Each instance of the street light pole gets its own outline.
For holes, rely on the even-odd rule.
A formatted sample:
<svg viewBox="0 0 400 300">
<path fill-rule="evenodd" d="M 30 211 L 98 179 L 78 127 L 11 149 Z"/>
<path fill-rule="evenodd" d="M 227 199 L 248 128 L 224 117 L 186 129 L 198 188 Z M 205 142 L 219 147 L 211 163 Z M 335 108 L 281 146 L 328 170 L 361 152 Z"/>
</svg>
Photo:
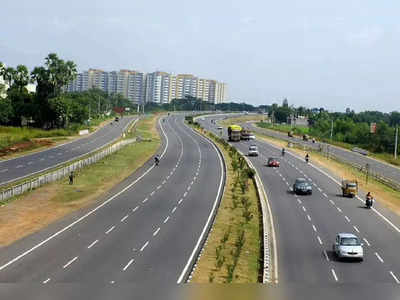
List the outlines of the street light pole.
<svg viewBox="0 0 400 300">
<path fill-rule="evenodd" d="M 331 123 L 330 138 L 330 139 L 332 143 L 333 133 L 333 120 L 332 118 Z"/>
<path fill-rule="evenodd" d="M 398 138 L 398 125 L 396 125 L 395 137 L 395 141 L 394 154 L 394 159 L 397 159 L 397 154 Z"/>
</svg>

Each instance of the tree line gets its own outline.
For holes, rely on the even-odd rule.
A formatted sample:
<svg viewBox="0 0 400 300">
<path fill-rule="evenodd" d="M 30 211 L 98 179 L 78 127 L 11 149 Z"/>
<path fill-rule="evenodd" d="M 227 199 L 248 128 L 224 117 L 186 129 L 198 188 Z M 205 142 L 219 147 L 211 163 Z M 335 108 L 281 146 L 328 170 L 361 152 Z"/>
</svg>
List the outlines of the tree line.
<svg viewBox="0 0 400 300">
<path fill-rule="evenodd" d="M 131 101 L 118 94 L 114 95 L 110 95 L 99 90 L 90 90 L 85 92 L 75 93 L 66 93 L 63 88 L 70 82 L 76 78 L 77 74 L 76 66 L 74 62 L 61 59 L 54 53 L 50 53 L 46 58 L 43 66 L 35 67 L 30 73 L 25 65 L 19 65 L 15 68 L 10 67 L 6 67 L 0 61 L 0 74 L 8 86 L 8 90 L 5 89 L 5 85 L 0 86 L 0 125 L 19 126 L 26 124 L 34 127 L 47 129 L 56 128 L 64 128 L 74 124 L 81 124 L 89 120 L 89 118 L 97 118 L 112 110 L 115 106 L 124 107 L 132 107 Z M 29 92 L 26 86 L 30 83 L 36 83 L 36 92 Z M 5 98 L 1 97 L 5 94 Z"/>
<path fill-rule="evenodd" d="M 385 113 L 377 111 L 366 111 L 357 113 L 348 108 L 345 112 L 334 112 L 330 113 L 323 108 L 306 108 L 302 106 L 298 107 L 289 106 L 286 98 L 280 107 L 277 103 L 263 107 L 268 113 L 269 117 L 275 122 L 280 123 L 286 123 L 300 116 L 308 117 L 309 130 L 309 134 L 322 140 L 329 141 L 332 133 L 332 137 L 333 141 L 355 145 L 377 153 L 393 153 L 395 144 L 395 127 L 400 125 L 400 112 L 394 111 L 389 113 Z M 372 133 L 370 129 L 371 123 L 376 123 L 376 132 Z"/>
</svg>

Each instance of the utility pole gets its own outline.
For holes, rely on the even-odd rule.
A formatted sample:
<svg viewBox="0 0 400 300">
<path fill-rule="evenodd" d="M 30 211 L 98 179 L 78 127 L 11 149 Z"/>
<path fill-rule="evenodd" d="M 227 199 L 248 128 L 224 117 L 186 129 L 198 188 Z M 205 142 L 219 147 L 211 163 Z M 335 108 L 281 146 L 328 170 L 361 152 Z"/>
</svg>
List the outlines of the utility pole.
<svg viewBox="0 0 400 300">
<path fill-rule="evenodd" d="M 332 118 L 331 123 L 330 138 L 330 139 L 332 143 L 333 133 L 333 120 Z"/>
<path fill-rule="evenodd" d="M 397 154 L 398 138 L 398 125 L 396 125 L 395 138 L 394 154 L 394 159 L 397 159 Z"/>
</svg>

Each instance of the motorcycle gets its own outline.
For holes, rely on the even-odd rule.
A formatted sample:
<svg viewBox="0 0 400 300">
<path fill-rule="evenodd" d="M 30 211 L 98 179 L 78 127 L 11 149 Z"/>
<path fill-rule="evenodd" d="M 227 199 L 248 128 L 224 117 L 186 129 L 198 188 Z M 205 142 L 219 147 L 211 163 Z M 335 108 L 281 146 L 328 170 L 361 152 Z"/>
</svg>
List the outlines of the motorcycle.
<svg viewBox="0 0 400 300">
<path fill-rule="evenodd" d="M 155 158 L 155 165 L 158 166 L 159 164 L 159 159 L 157 158 Z"/>
<path fill-rule="evenodd" d="M 305 158 L 306 163 L 309 163 L 309 157 L 307 155 Z"/>
<path fill-rule="evenodd" d="M 282 150 L 282 156 L 286 155 L 285 154 L 285 150 L 283 148 Z"/>
<path fill-rule="evenodd" d="M 366 208 L 371 209 L 371 208 L 373 204 L 373 198 L 371 197 L 367 197 L 366 199 L 365 206 L 366 204 Z"/>
</svg>

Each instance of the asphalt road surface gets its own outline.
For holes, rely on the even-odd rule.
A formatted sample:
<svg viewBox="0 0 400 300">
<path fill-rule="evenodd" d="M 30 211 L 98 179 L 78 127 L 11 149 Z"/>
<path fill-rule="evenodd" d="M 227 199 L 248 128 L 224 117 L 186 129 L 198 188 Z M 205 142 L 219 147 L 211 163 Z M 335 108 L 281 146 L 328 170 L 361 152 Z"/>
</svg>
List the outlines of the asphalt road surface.
<svg viewBox="0 0 400 300">
<path fill-rule="evenodd" d="M 137 118 L 132 116 L 126 116 L 128 117 L 120 118 L 119 122 L 114 121 L 112 125 L 108 125 L 101 128 L 89 136 L 75 140 L 75 141 L 58 146 L 42 151 L 12 159 L 0 161 L 0 186 L 11 182 L 51 168 L 88 153 L 97 149 L 119 138 L 128 124 Z"/>
<path fill-rule="evenodd" d="M 336 146 L 330 145 L 329 148 L 329 152 L 340 159 L 345 162 L 350 163 L 356 164 L 365 167 L 368 163 L 371 171 L 391 180 L 396 183 L 400 184 L 400 168 L 391 165 L 374 159 L 356 152 L 353 152 Z M 320 142 L 314 143 L 310 141 L 302 141 L 302 139 L 296 137 L 290 138 L 286 134 L 272 130 L 261 128 L 252 123 L 247 123 L 243 126 L 251 130 L 264 134 L 281 139 L 307 145 L 309 147 L 313 148 L 317 151 L 320 147 Z M 325 150 L 326 144 L 322 144 Z"/>
<path fill-rule="evenodd" d="M 111 191 L 97 204 L 46 228 L 1 250 L 0 255 L 0 279 L 3 295 L 15 292 L 14 285 L 3 285 L 6 283 L 51 285 L 55 283 L 92 284 L 112 289 L 112 285 L 130 284 L 139 286 L 149 294 L 155 293 L 154 287 L 184 282 L 201 243 L 212 221 L 211 217 L 217 208 L 223 188 L 224 176 L 223 162 L 215 147 L 207 140 L 194 132 L 183 123 L 183 116 L 169 116 L 159 123 L 163 138 L 163 144 L 159 152 L 161 156 L 160 164 L 156 167 L 152 160 Z M 98 295 L 99 290 L 93 290 L 90 296 Z"/>
<path fill-rule="evenodd" d="M 374 285 L 379 284 L 387 284 L 391 285 L 400 283 L 400 217 L 376 203 L 373 210 L 365 209 L 362 201 L 363 197 L 360 193 L 360 199 L 343 198 L 337 180 L 325 171 L 311 164 L 305 163 L 304 159 L 288 153 L 281 158 L 281 150 L 265 142 L 256 140 L 248 142 L 240 141 L 231 144 L 247 155 L 249 145 L 254 144 L 258 146 L 260 157 L 249 157 L 258 171 L 268 196 L 274 219 L 277 242 L 279 283 L 288 285 L 293 284 L 316 284 L 320 286 L 329 285 L 333 283 L 350 283 Z M 335 236 L 339 232 L 355 233 L 364 243 L 365 258 L 363 262 L 345 261 L 339 261 L 331 251 Z M 313 194 L 309 196 L 297 196 L 291 190 L 294 180 L 299 177 L 306 178 L 313 187 Z M 226 128 L 222 132 L 217 129 L 217 125 L 211 123 L 209 117 L 200 122 L 205 129 L 213 131 L 217 135 L 226 135 Z M 277 157 L 281 162 L 281 166 L 277 168 L 270 168 L 265 165 L 268 157 Z"/>
</svg>

